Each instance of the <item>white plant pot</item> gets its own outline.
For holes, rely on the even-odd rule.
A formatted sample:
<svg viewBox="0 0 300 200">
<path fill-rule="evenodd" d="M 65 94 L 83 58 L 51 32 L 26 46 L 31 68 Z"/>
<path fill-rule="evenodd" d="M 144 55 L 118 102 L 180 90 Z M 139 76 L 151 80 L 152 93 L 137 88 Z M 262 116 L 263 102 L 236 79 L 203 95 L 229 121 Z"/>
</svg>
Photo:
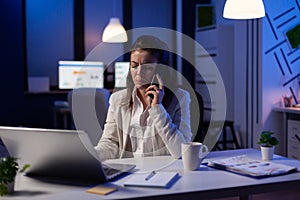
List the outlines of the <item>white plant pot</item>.
<svg viewBox="0 0 300 200">
<path fill-rule="evenodd" d="M 8 190 L 8 194 L 12 194 L 14 191 L 15 181 L 12 182 L 7 184 Z"/>
<path fill-rule="evenodd" d="M 265 161 L 272 160 L 273 158 L 274 150 L 274 146 L 272 147 L 265 147 L 261 146 L 261 152 L 262 160 Z"/>
</svg>

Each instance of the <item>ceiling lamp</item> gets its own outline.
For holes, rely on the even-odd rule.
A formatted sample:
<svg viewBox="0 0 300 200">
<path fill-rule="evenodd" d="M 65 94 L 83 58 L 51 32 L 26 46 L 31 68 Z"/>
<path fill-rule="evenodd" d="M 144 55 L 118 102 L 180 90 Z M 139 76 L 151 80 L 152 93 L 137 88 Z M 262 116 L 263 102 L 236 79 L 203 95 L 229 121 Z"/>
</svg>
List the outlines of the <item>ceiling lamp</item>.
<svg viewBox="0 0 300 200">
<path fill-rule="evenodd" d="M 224 18 L 233 19 L 250 19 L 261 18 L 265 16 L 265 12 L 264 5 L 262 0 L 227 0 L 224 7 L 223 16 Z"/>
<path fill-rule="evenodd" d="M 127 42 L 128 38 L 127 39 L 127 34 L 124 28 L 120 22 L 119 18 L 117 18 L 113 17 L 115 18 L 110 18 L 109 24 L 105 27 L 103 34 L 102 39 L 103 42 L 112 43 L 120 43 Z"/>
</svg>

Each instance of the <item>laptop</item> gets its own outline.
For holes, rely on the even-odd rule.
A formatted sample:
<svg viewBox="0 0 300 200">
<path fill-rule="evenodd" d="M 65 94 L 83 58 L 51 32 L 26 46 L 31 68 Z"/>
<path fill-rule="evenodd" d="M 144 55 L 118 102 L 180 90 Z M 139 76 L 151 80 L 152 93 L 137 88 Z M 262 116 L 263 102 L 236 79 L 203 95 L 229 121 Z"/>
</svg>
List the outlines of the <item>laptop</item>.
<svg viewBox="0 0 300 200">
<path fill-rule="evenodd" d="M 81 130 L 69 130 L 47 129 L 16 127 L 6 127 L 0 126 L 0 136 L 10 156 L 17 157 L 19 165 L 30 164 L 30 168 L 26 171 L 26 175 L 30 176 L 72 179 L 81 180 L 90 180 L 100 182 L 106 182 L 116 177 L 125 172 L 128 172 L 133 169 L 136 165 L 122 164 L 110 164 L 100 161 L 87 133 Z"/>
</svg>

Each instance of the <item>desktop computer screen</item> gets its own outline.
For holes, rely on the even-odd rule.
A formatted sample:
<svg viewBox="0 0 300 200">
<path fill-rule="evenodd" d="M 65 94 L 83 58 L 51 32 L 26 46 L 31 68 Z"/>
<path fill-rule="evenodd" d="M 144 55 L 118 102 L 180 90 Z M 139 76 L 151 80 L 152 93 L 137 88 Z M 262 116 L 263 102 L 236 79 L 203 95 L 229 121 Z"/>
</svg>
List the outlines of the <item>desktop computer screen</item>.
<svg viewBox="0 0 300 200">
<path fill-rule="evenodd" d="M 130 63 L 131 62 L 115 62 L 114 65 L 115 84 L 115 88 L 125 88 L 127 86 L 126 81 L 127 75 L 129 71 Z"/>
<path fill-rule="evenodd" d="M 105 71 L 104 63 L 99 61 L 59 61 L 58 64 L 58 82 L 59 89 L 70 89 L 86 87 L 101 88 L 105 87 L 104 86 L 104 69 Z"/>
</svg>

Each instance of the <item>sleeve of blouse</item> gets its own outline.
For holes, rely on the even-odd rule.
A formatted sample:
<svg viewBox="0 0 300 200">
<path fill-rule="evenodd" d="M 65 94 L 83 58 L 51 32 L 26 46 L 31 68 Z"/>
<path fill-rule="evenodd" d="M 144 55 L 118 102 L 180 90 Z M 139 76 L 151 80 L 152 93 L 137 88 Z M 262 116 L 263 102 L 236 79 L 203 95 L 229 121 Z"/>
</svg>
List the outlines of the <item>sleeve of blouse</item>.
<svg viewBox="0 0 300 200">
<path fill-rule="evenodd" d="M 100 140 L 97 145 L 97 146 L 94 147 L 99 157 L 102 162 L 104 160 L 116 158 L 118 157 L 119 142 L 118 137 L 117 126 L 116 122 L 114 118 L 115 107 L 118 106 L 114 104 L 116 104 L 114 95 L 112 95 L 109 101 L 110 105 L 108 109 L 108 111 L 106 121 L 104 128 L 103 133 Z"/>
<path fill-rule="evenodd" d="M 160 136 L 165 144 L 171 155 L 175 158 L 179 158 L 181 155 L 181 143 L 190 142 L 192 137 L 191 129 L 190 124 L 190 96 L 188 92 L 184 91 L 183 95 L 177 97 L 180 105 L 174 105 L 175 113 L 171 119 L 169 113 L 165 109 L 162 104 L 158 104 L 152 108 L 151 107 L 150 113 L 151 118 L 152 116 L 154 126 L 156 127 Z"/>
</svg>

